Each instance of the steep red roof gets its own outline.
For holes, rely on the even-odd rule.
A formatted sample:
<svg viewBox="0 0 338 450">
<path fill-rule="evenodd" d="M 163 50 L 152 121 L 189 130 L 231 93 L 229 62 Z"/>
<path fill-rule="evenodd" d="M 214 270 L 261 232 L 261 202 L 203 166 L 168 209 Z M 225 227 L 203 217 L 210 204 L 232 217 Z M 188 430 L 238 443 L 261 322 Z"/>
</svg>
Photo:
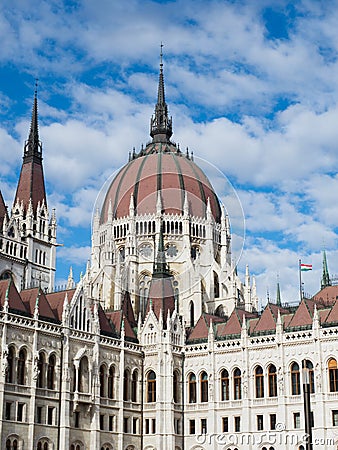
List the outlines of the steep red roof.
<svg viewBox="0 0 338 450">
<path fill-rule="evenodd" d="M 35 305 L 38 298 L 39 317 L 48 319 L 57 320 L 57 316 L 52 309 L 48 301 L 44 292 L 39 288 L 34 288 L 21 291 L 21 295 L 22 299 L 30 313 L 30 314 L 34 314 Z"/>
<path fill-rule="evenodd" d="M 66 294 L 67 296 L 69 304 L 70 303 L 72 299 L 75 292 L 75 289 L 69 289 L 71 290 L 56 291 L 58 292 L 48 293 L 47 292 L 46 297 L 55 315 L 59 321 L 62 321 L 62 317 L 64 301 Z"/>
<path fill-rule="evenodd" d="M 333 285 L 335 286 L 328 286 L 322 289 L 314 296 L 313 295 L 313 300 L 320 302 L 324 304 L 331 304 L 335 302 L 338 298 L 338 285 Z"/>
<path fill-rule="evenodd" d="M 175 300 L 173 288 L 172 283 L 172 277 L 160 277 L 158 278 L 153 276 L 150 286 L 149 291 L 147 305 L 146 309 L 146 313 L 148 313 L 150 309 L 150 301 L 152 304 L 152 309 L 158 319 L 161 311 L 163 320 L 166 321 L 168 310 L 170 311 L 170 315 L 174 311 L 175 307 Z"/>
<path fill-rule="evenodd" d="M 8 218 L 7 210 L 6 207 L 2 194 L 1 189 L 0 192 L 0 233 L 2 233 L 2 229 L 3 223 L 5 217 Z"/>
<path fill-rule="evenodd" d="M 111 320 L 112 323 L 116 331 L 119 336 L 121 335 L 122 327 L 122 319 L 124 323 L 124 329 L 126 338 L 128 338 L 132 340 L 136 340 L 136 336 L 131 325 L 130 324 L 128 320 L 124 314 L 122 310 L 118 310 L 109 313 L 105 313 L 106 317 Z"/>
<path fill-rule="evenodd" d="M 207 339 L 208 337 L 209 330 L 211 321 L 213 322 L 211 323 L 217 323 L 224 322 L 225 319 L 218 316 L 213 315 L 205 313 L 203 313 L 198 320 L 191 332 L 189 336 L 188 341 L 190 341 L 202 339 Z"/>
<path fill-rule="evenodd" d="M 5 301 L 7 290 L 8 292 L 8 296 L 9 308 L 13 310 L 20 311 L 27 315 L 28 311 L 20 295 L 15 286 L 15 283 L 10 278 L 5 280 L 0 280 L 0 304 L 3 309 Z"/>
<path fill-rule="evenodd" d="M 26 163 L 24 159 L 24 161 L 21 170 L 15 198 L 14 205 L 18 201 L 23 203 L 25 210 L 27 210 L 29 204 L 30 198 L 32 201 L 33 210 L 35 211 L 39 202 L 42 204 L 43 200 L 45 205 L 47 204 L 46 199 L 44 179 L 42 163 L 32 160 L 28 160 Z"/>
<path fill-rule="evenodd" d="M 232 312 L 227 322 L 223 324 L 217 326 L 217 336 L 239 335 L 241 333 L 244 315 L 246 319 L 255 319 L 257 316 L 257 314 L 246 311 L 242 309 L 235 308 Z"/>
<path fill-rule="evenodd" d="M 292 318 L 288 325 L 288 327 L 297 327 L 299 326 L 312 325 L 314 307 L 315 303 L 314 301 L 306 299 L 303 298 Z"/>
<path fill-rule="evenodd" d="M 136 322 L 132 305 L 129 292 L 127 291 L 126 291 L 123 298 L 122 303 L 122 310 L 125 316 L 132 327 L 133 327 L 137 326 L 137 322 Z"/>
<path fill-rule="evenodd" d="M 321 321 L 324 322 L 324 321 L 328 323 L 338 322 L 338 302 L 335 302 L 330 311 L 329 314 L 326 314 L 326 318 Z M 321 310 L 320 312 L 322 312 Z"/>
<path fill-rule="evenodd" d="M 264 331 L 275 330 L 276 328 L 276 324 L 278 316 L 278 312 L 279 310 L 281 315 L 284 314 L 288 313 L 288 310 L 277 305 L 272 303 L 268 303 L 265 308 L 254 329 L 255 332 Z"/>
</svg>

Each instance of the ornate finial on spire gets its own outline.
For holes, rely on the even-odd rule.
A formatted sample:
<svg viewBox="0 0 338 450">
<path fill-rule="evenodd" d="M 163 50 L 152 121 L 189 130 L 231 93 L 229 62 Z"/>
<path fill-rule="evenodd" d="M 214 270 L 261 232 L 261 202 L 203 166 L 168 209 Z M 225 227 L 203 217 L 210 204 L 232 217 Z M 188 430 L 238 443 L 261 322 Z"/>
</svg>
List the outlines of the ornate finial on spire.
<svg viewBox="0 0 338 450">
<path fill-rule="evenodd" d="M 157 103 L 155 107 L 155 112 L 151 119 L 150 135 L 153 139 L 153 142 L 169 142 L 170 138 L 172 134 L 172 118 L 168 116 L 168 108 L 165 99 L 164 77 L 163 72 L 163 44 L 161 41 L 160 60 L 160 70 L 159 77 L 158 94 Z"/>
<path fill-rule="evenodd" d="M 323 268 L 321 284 L 321 289 L 322 289 L 328 286 L 331 286 L 331 282 L 328 270 L 327 260 L 326 256 L 326 252 L 324 249 L 323 254 Z"/>
<path fill-rule="evenodd" d="M 281 294 L 280 290 L 279 275 L 277 277 L 277 293 L 276 304 L 277 306 L 281 306 Z"/>
<path fill-rule="evenodd" d="M 25 144 L 24 151 L 24 157 L 38 157 L 41 161 L 42 157 L 42 145 L 39 139 L 38 120 L 38 108 L 37 95 L 38 79 L 36 79 L 35 82 L 34 96 L 34 100 L 32 109 L 32 113 L 30 129 L 28 139 Z"/>
</svg>

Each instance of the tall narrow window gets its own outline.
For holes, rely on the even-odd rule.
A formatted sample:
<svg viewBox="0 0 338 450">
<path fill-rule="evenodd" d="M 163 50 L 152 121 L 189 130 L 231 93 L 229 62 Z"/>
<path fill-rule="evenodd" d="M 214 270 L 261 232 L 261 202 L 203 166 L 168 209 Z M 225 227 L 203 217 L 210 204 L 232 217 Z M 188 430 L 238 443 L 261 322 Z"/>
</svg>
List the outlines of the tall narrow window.
<svg viewBox="0 0 338 450">
<path fill-rule="evenodd" d="M 222 401 L 229 400 L 229 375 L 227 370 L 225 369 L 223 369 L 221 373 L 221 399 Z"/>
<path fill-rule="evenodd" d="M 125 370 L 124 372 L 123 383 L 123 397 L 124 401 L 128 401 L 130 397 L 129 392 L 130 377 L 130 373 L 129 370 Z"/>
<path fill-rule="evenodd" d="M 190 373 L 189 377 L 188 378 L 188 387 L 189 399 L 189 403 L 196 403 L 196 377 L 194 373 Z"/>
<path fill-rule="evenodd" d="M 21 349 L 19 353 L 19 356 L 17 364 L 17 384 L 22 385 L 26 384 L 25 383 L 25 373 L 26 355 L 26 351 L 23 349 Z"/>
<path fill-rule="evenodd" d="M 268 379 L 269 393 L 269 397 L 276 397 L 277 395 L 277 374 L 276 367 L 272 364 L 271 364 L 268 369 Z"/>
<path fill-rule="evenodd" d="M 108 398 L 110 398 L 110 399 L 114 398 L 114 367 L 112 366 L 111 365 L 109 369 L 108 380 Z"/>
<path fill-rule="evenodd" d="M 156 400 L 156 375 L 154 371 L 150 371 L 147 376 L 147 401 L 148 403 L 155 402 Z"/>
<path fill-rule="evenodd" d="M 100 397 L 105 397 L 105 386 L 106 370 L 105 366 L 102 364 L 100 367 L 99 373 L 100 387 Z"/>
<path fill-rule="evenodd" d="M 44 378 L 45 372 L 44 374 L 45 366 L 45 356 L 43 352 L 42 351 L 39 355 L 38 364 L 38 374 L 37 387 L 40 388 L 44 388 Z"/>
<path fill-rule="evenodd" d="M 241 372 L 239 368 L 236 368 L 234 371 L 234 399 L 236 400 L 241 399 Z"/>
<path fill-rule="evenodd" d="M 336 359 L 332 358 L 331 358 L 328 363 L 329 378 L 329 382 L 330 392 L 338 392 L 338 370 L 337 363 Z"/>
<path fill-rule="evenodd" d="M 7 383 L 13 383 L 14 367 L 14 362 L 15 354 L 14 349 L 13 347 L 9 347 L 7 359 L 7 363 L 6 380 Z"/>
<path fill-rule="evenodd" d="M 309 375 L 310 393 L 315 393 L 315 386 L 314 373 L 314 369 L 313 364 L 310 360 L 306 360 L 306 367 L 308 370 Z"/>
<path fill-rule="evenodd" d="M 54 389 L 55 375 L 55 371 L 56 359 L 54 354 L 51 354 L 48 361 L 47 376 L 47 389 L 53 390 Z"/>
<path fill-rule="evenodd" d="M 215 272 L 213 273 L 214 277 L 214 298 L 219 298 L 220 291 L 219 290 L 219 278 L 217 273 Z"/>
<path fill-rule="evenodd" d="M 78 380 L 78 391 L 81 392 L 88 392 L 89 390 L 89 375 L 88 360 L 86 356 L 85 356 L 83 357 L 82 357 L 79 365 Z"/>
<path fill-rule="evenodd" d="M 261 366 L 257 366 L 255 370 L 255 382 L 256 398 L 263 398 L 264 396 L 264 377 L 263 370 Z"/>
<path fill-rule="evenodd" d="M 131 401 L 133 402 L 137 402 L 137 386 L 138 374 L 137 370 L 134 370 L 132 375 L 131 386 Z"/>
<path fill-rule="evenodd" d="M 206 372 L 202 372 L 200 376 L 201 397 L 201 402 L 208 402 L 208 376 Z"/>
<path fill-rule="evenodd" d="M 178 402 L 179 384 L 178 377 L 179 379 L 177 371 L 174 371 L 173 374 L 173 400 L 176 404 Z"/>
<path fill-rule="evenodd" d="M 190 327 L 193 327 L 194 325 L 194 304 L 192 300 L 190 303 Z"/>
<path fill-rule="evenodd" d="M 298 363 L 294 362 L 291 366 L 291 391 L 292 395 L 299 395 L 300 393 L 300 374 L 299 367 Z"/>
</svg>

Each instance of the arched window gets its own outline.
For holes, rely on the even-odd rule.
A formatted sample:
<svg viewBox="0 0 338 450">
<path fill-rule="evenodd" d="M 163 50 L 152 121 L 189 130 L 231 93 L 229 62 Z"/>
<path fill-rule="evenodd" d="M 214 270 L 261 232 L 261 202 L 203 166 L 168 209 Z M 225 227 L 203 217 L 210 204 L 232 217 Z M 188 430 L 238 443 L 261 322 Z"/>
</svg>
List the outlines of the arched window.
<svg viewBox="0 0 338 450">
<path fill-rule="evenodd" d="M 264 377 L 263 370 L 261 366 L 257 366 L 255 370 L 255 390 L 256 398 L 263 398 L 264 396 Z"/>
<path fill-rule="evenodd" d="M 194 373 L 190 373 L 189 377 L 188 378 L 188 387 L 189 399 L 189 403 L 196 403 L 196 377 Z"/>
<path fill-rule="evenodd" d="M 8 352 L 7 361 L 6 380 L 7 383 L 13 383 L 14 375 L 14 364 L 15 352 L 13 347 L 9 347 Z"/>
<path fill-rule="evenodd" d="M 239 368 L 236 368 L 234 371 L 234 399 L 236 400 L 241 399 L 241 372 Z"/>
<path fill-rule="evenodd" d="M 314 369 L 313 364 L 310 360 L 306 360 L 305 363 L 306 363 L 306 367 L 308 370 L 309 377 L 310 393 L 315 393 L 315 386 L 314 373 Z"/>
<path fill-rule="evenodd" d="M 108 398 L 110 398 L 110 399 L 114 398 L 114 367 L 112 366 L 111 365 L 109 369 L 108 380 Z"/>
<path fill-rule="evenodd" d="M 106 369 L 104 365 L 101 365 L 99 371 L 100 389 L 100 397 L 105 397 L 105 383 L 106 373 Z"/>
<path fill-rule="evenodd" d="M 268 379 L 269 393 L 269 397 L 276 397 L 277 395 L 277 374 L 276 367 L 272 364 L 271 364 L 268 369 Z"/>
<path fill-rule="evenodd" d="M 213 273 L 214 277 L 214 298 L 219 298 L 220 291 L 219 288 L 219 278 L 217 273 L 215 272 Z"/>
<path fill-rule="evenodd" d="M 49 443 L 45 442 L 43 448 L 43 450 L 48 450 L 48 444 Z"/>
<path fill-rule="evenodd" d="M 337 363 L 336 359 L 332 358 L 328 361 L 329 381 L 330 392 L 338 392 L 338 370 Z"/>
<path fill-rule="evenodd" d="M 176 403 L 178 403 L 179 393 L 179 377 L 177 371 L 174 371 L 173 374 L 173 401 Z"/>
<path fill-rule="evenodd" d="M 133 372 L 132 376 L 131 385 L 131 401 L 133 402 L 137 402 L 137 387 L 138 375 L 138 371 L 135 369 Z"/>
<path fill-rule="evenodd" d="M 221 399 L 222 401 L 229 400 L 229 375 L 227 370 L 225 369 L 223 369 L 221 373 Z"/>
<path fill-rule="evenodd" d="M 299 367 L 298 363 L 294 362 L 291 366 L 291 391 L 292 395 L 299 395 L 300 393 L 300 374 Z"/>
<path fill-rule="evenodd" d="M 151 370 L 148 374 L 147 377 L 147 402 L 150 403 L 155 402 L 156 400 L 156 376 L 155 372 Z"/>
<path fill-rule="evenodd" d="M 7 439 L 6 444 L 6 450 L 11 450 L 11 443 L 10 439 Z"/>
<path fill-rule="evenodd" d="M 129 370 L 125 370 L 124 372 L 123 385 L 123 397 L 124 401 L 128 401 L 130 397 L 130 392 L 129 394 L 130 386 L 130 374 Z"/>
<path fill-rule="evenodd" d="M 17 365 L 17 384 L 22 385 L 26 384 L 25 383 L 25 375 L 26 355 L 26 351 L 23 349 L 21 349 L 19 353 L 19 355 Z"/>
<path fill-rule="evenodd" d="M 193 327 L 194 325 L 194 304 L 192 300 L 190 303 L 189 312 L 190 310 L 190 327 Z"/>
<path fill-rule="evenodd" d="M 43 352 L 40 352 L 38 362 L 38 374 L 37 387 L 40 388 L 44 388 L 45 382 L 45 377 L 44 379 L 45 371 L 44 373 L 45 367 L 45 356 Z"/>
<path fill-rule="evenodd" d="M 202 372 L 200 376 L 200 388 L 201 398 L 201 402 L 208 402 L 208 376 L 206 372 Z"/>
<path fill-rule="evenodd" d="M 13 442 L 13 450 L 17 450 L 18 448 L 18 441 L 15 439 Z"/>
<path fill-rule="evenodd" d="M 89 390 L 89 381 L 88 376 L 89 378 L 89 373 L 88 360 L 86 356 L 83 356 L 80 361 L 78 375 L 78 391 L 81 392 L 88 392 Z"/>
<path fill-rule="evenodd" d="M 55 371 L 56 359 L 54 354 L 53 354 L 49 356 L 47 372 L 47 389 L 53 390 L 54 389 L 55 375 Z"/>
</svg>

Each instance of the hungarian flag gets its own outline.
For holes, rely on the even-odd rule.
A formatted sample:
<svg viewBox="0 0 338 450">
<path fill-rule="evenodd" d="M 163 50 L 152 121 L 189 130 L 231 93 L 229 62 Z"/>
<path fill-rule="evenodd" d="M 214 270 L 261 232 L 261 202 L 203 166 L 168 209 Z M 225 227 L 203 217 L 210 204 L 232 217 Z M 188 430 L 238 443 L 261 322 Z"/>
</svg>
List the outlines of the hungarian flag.
<svg viewBox="0 0 338 450">
<path fill-rule="evenodd" d="M 312 264 L 307 264 L 301 263 L 300 266 L 300 270 L 303 271 L 308 271 L 312 270 Z"/>
</svg>

